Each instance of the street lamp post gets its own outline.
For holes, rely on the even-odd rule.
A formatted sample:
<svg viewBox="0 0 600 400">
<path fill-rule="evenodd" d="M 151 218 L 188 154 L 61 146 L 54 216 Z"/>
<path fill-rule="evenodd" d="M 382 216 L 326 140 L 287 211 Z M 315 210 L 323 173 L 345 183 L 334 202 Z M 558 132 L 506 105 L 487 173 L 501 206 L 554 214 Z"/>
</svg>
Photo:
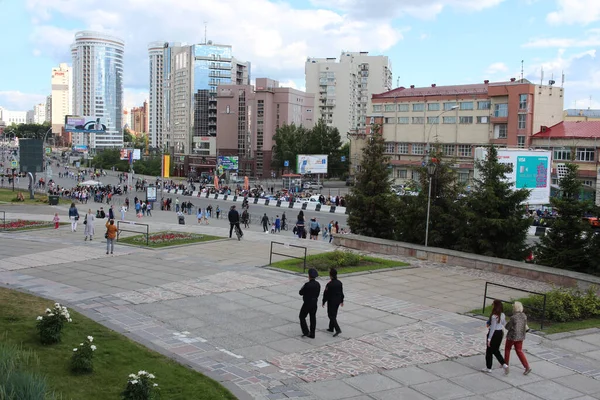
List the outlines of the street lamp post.
<svg viewBox="0 0 600 400">
<path fill-rule="evenodd" d="M 437 167 L 437 163 L 429 163 L 427 166 L 427 171 L 429 178 L 428 204 L 427 205 L 426 226 L 425 243 L 425 247 L 429 246 L 428 245 L 429 224 L 430 216 L 431 195 L 432 187 L 432 179 L 436 171 Z"/>
</svg>

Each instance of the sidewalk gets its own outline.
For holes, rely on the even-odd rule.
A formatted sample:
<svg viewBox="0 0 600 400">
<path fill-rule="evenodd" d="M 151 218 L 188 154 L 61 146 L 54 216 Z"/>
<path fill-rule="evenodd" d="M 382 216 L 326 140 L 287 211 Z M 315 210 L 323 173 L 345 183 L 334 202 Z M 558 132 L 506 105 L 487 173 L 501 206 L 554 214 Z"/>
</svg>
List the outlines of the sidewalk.
<svg viewBox="0 0 600 400">
<path fill-rule="evenodd" d="M 149 347 L 170 355 L 225 384 L 241 399 L 451 399 L 600 399 L 600 330 L 590 330 L 579 336 L 547 338 L 528 335 L 525 345 L 533 372 L 524 377 L 516 355 L 512 356 L 511 374 L 507 376 L 497 367 L 491 375 L 482 374 L 485 328 L 480 320 L 458 314 L 481 306 L 484 281 L 509 284 L 536 290 L 547 288 L 543 284 L 512 277 L 409 259 L 412 268 L 343 277 L 347 301 L 338 315 L 343 334 L 335 338 L 328 333 L 326 312 L 320 307 L 317 316 L 317 335 L 315 339 L 302 338 L 297 318 L 301 300 L 297 293 L 306 278 L 259 267 L 268 262 L 270 235 L 248 231 L 242 241 L 226 240 L 168 249 L 152 250 L 116 245 L 114 257 L 106 258 L 104 241 L 83 242 L 83 233 L 71 233 L 68 226 L 57 230 L 44 230 L 16 233 L 0 233 L 0 284 L 21 289 L 73 306 L 87 315 Z M 225 227 L 178 225 L 174 222 L 150 221 L 153 230 L 165 229 L 198 231 L 223 236 L 229 235 Z M 321 241 L 302 241 L 312 254 L 331 250 L 333 246 Z M 287 243 L 298 243 L 292 236 L 283 235 L 277 240 Z M 50 218 L 34 213 L 20 217 Z M 327 280 L 319 277 L 322 287 Z"/>
</svg>

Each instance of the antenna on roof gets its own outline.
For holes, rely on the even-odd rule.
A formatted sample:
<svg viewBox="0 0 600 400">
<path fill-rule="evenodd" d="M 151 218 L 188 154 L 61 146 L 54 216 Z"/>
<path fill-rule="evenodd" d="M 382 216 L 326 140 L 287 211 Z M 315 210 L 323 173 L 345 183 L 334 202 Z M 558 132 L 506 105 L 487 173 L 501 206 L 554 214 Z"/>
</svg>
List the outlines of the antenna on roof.
<svg viewBox="0 0 600 400">
<path fill-rule="evenodd" d="M 541 75 L 540 86 L 544 85 L 543 84 L 544 74 L 543 65 L 541 68 Z"/>
<path fill-rule="evenodd" d="M 205 28 L 204 31 L 204 44 L 207 44 L 207 21 L 204 21 Z"/>
<path fill-rule="evenodd" d="M 564 69 L 562 73 L 562 77 L 561 88 L 565 87 L 564 86 L 565 78 Z"/>
<path fill-rule="evenodd" d="M 523 83 L 524 77 L 524 60 L 521 60 L 521 83 Z"/>
<path fill-rule="evenodd" d="M 395 86 L 400 87 L 400 76 L 398 76 L 397 79 L 397 85 Z"/>
</svg>

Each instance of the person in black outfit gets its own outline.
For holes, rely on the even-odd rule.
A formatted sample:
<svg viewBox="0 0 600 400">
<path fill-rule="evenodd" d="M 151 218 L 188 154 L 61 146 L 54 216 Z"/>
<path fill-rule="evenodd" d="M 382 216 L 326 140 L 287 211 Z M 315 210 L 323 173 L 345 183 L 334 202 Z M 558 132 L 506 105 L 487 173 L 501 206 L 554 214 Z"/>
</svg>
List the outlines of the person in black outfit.
<svg viewBox="0 0 600 400">
<path fill-rule="evenodd" d="M 322 306 L 324 307 L 327 302 L 327 310 L 329 321 L 329 326 L 328 331 L 333 333 L 335 329 L 334 338 L 342 332 L 337 321 L 337 315 L 340 304 L 343 308 L 344 300 L 343 286 L 342 282 L 337 279 L 337 270 L 334 268 L 330 268 L 330 279 L 325 288 L 323 294 Z"/>
<path fill-rule="evenodd" d="M 318 297 L 320 293 L 320 284 L 314 279 L 319 276 L 317 270 L 311 267 L 308 272 L 309 281 L 304 284 L 299 293 L 303 298 L 303 304 L 299 316 L 303 337 L 307 336 L 310 338 L 315 338 L 316 322 L 316 314 L 318 307 Z M 307 325 L 306 320 L 307 315 L 309 315 L 310 325 L 310 332 Z"/>
<path fill-rule="evenodd" d="M 232 238 L 232 233 L 233 231 L 235 225 L 239 231 L 242 232 L 239 224 L 240 220 L 240 217 L 235 205 L 232 205 L 228 214 L 228 218 L 230 223 L 230 227 L 229 238 Z"/>
<path fill-rule="evenodd" d="M 269 221 L 268 217 L 266 213 L 264 213 L 264 215 L 261 220 L 264 232 L 268 232 L 269 230 Z"/>
</svg>

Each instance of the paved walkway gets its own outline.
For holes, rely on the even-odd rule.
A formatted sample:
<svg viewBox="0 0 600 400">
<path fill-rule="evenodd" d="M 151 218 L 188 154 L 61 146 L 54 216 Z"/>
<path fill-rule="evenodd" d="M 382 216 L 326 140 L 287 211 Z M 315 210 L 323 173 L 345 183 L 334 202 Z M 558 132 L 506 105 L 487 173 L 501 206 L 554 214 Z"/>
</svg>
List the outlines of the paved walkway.
<svg viewBox="0 0 600 400">
<path fill-rule="evenodd" d="M 326 312 L 319 308 L 317 339 L 301 338 L 297 318 L 301 300 L 297 293 L 306 278 L 258 267 L 268 262 L 270 235 L 247 232 L 243 241 L 225 240 L 162 250 L 149 250 L 117 245 L 115 257 L 106 257 L 103 241 L 84 242 L 81 232 L 71 233 L 68 226 L 57 230 L 41 230 L 18 233 L 0 233 L 0 283 L 29 291 L 76 307 L 95 319 L 149 346 L 172 356 L 224 383 L 241 398 L 270 399 L 302 398 L 313 399 L 579 399 L 600 398 L 600 330 L 590 330 L 581 335 L 550 339 L 528 334 L 526 346 L 533 373 L 525 377 L 514 354 L 511 375 L 505 376 L 499 368 L 489 375 L 482 374 L 485 329 L 482 321 L 458 314 L 481 306 L 484 283 L 488 281 L 536 290 L 548 289 L 541 283 L 480 271 L 410 260 L 411 268 L 344 277 L 347 300 L 339 318 L 343 333 L 335 339 L 325 330 L 327 323 Z M 163 222 L 152 222 L 154 230 L 170 228 L 225 236 L 225 228 L 210 226 L 180 226 Z M 333 246 L 321 241 L 301 241 L 314 253 L 331 250 Z M 282 234 L 278 240 L 288 243 L 299 243 L 297 239 Z M 516 292 L 497 292 L 493 296 L 519 296 Z M 151 365 L 142 368 L 152 371 Z"/>
</svg>

